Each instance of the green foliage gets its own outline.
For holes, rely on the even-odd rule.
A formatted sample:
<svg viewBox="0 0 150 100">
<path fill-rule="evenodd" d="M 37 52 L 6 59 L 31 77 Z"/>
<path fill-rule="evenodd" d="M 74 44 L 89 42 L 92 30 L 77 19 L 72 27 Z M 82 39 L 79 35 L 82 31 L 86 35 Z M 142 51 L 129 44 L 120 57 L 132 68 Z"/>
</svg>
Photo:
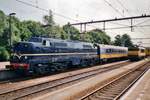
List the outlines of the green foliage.
<svg viewBox="0 0 150 100">
<path fill-rule="evenodd" d="M 134 46 L 129 35 L 125 34 L 121 35 L 123 36 L 117 35 L 115 38 L 114 45 L 119 46 L 132 47 Z"/>
<path fill-rule="evenodd" d="M 64 29 L 59 26 L 54 26 L 52 32 L 54 38 L 68 39 L 68 36 L 67 33 L 63 30 Z"/>
<path fill-rule="evenodd" d="M 3 47 L 0 47 L 0 61 L 5 61 L 9 60 L 9 54 L 7 50 Z"/>
<path fill-rule="evenodd" d="M 49 16 L 47 15 L 44 16 L 43 19 L 45 23 L 46 24 L 50 26 L 51 27 L 55 25 L 55 23 L 53 19 L 52 11 L 50 11 Z"/>
<path fill-rule="evenodd" d="M 65 26 L 64 24 L 63 29 L 68 35 L 71 40 L 80 40 L 80 34 L 79 30 L 74 27 L 69 25 L 69 24 L 66 25 Z"/>
<path fill-rule="evenodd" d="M 95 30 L 92 30 L 87 33 L 88 35 L 88 37 L 85 38 L 86 41 L 86 38 L 88 38 L 89 41 L 90 39 L 90 42 L 102 44 L 110 44 L 111 42 L 111 40 L 109 36 L 104 32 L 98 29 L 93 29 Z"/>
<path fill-rule="evenodd" d="M 0 38 L 0 46 L 7 47 L 9 44 L 9 38 L 8 40 L 9 36 L 9 29 L 7 28 L 5 28 L 3 33 L 1 37 Z"/>
<path fill-rule="evenodd" d="M 2 37 L 4 30 L 5 29 L 7 25 L 6 20 L 7 20 L 5 15 L 0 9 L 0 37 Z"/>
<path fill-rule="evenodd" d="M 115 38 L 114 45 L 118 46 L 122 46 L 122 39 L 121 35 L 119 35 L 115 36 Z"/>
<path fill-rule="evenodd" d="M 42 24 L 38 22 L 32 21 L 24 21 L 21 23 L 25 26 L 23 27 L 27 29 L 24 30 L 26 33 L 25 37 L 26 35 L 27 37 L 25 38 L 28 38 L 32 36 L 39 36 L 45 33 L 42 32 L 44 32 L 42 28 Z M 28 35 L 27 33 L 28 32 Z"/>
</svg>

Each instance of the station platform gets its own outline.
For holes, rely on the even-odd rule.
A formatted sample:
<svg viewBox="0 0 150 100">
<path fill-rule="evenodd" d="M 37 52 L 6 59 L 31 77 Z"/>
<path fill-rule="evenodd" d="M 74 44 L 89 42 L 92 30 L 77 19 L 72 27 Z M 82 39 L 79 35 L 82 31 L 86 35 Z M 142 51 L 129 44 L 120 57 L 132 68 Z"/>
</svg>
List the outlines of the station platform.
<svg viewBox="0 0 150 100">
<path fill-rule="evenodd" d="M 135 83 L 125 95 L 121 98 L 119 99 L 122 100 L 150 100 L 150 68 L 139 80 Z"/>
</svg>

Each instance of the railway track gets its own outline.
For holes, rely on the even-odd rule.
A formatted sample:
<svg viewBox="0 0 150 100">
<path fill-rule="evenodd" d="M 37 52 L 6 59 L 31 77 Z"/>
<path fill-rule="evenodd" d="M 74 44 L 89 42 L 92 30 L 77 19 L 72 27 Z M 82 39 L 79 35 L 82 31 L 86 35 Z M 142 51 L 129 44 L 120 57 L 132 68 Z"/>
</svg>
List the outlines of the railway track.
<svg viewBox="0 0 150 100">
<path fill-rule="evenodd" d="M 14 71 L 9 70 L 5 69 L 6 70 L 0 70 L 0 85 L 3 84 L 11 83 L 15 82 L 24 81 L 32 79 L 34 79 L 47 76 L 51 75 L 55 75 L 56 74 L 63 73 L 71 71 L 79 70 L 82 68 L 78 69 L 80 68 L 73 68 L 69 70 L 60 71 L 60 72 L 59 71 L 54 73 L 50 73 L 45 75 L 32 75 L 30 76 L 29 74 L 29 76 L 21 74 L 18 74 Z M 83 69 L 85 68 L 84 66 Z M 92 67 L 91 65 L 90 67 Z"/>
<path fill-rule="evenodd" d="M 81 98 L 81 100 L 117 100 L 126 92 L 127 92 L 130 87 L 149 69 L 148 65 L 149 66 L 150 66 L 150 62 L 147 63 L 143 66 L 135 70 L 129 72 L 123 75 L 118 78 L 113 80 L 107 84 L 102 87 L 99 88 L 93 92 Z"/>
<path fill-rule="evenodd" d="M 20 100 L 20 99 L 24 100 L 35 97 L 38 95 L 40 95 L 50 92 L 54 91 L 61 88 L 66 87 L 69 85 L 71 85 L 81 81 L 87 79 L 96 75 L 102 73 L 115 69 L 119 68 L 123 66 L 125 66 L 129 64 L 131 64 L 131 62 L 123 62 L 125 63 L 121 63 L 117 65 L 113 65 L 109 67 L 96 69 L 91 71 L 86 72 L 71 76 L 70 76 L 63 78 L 52 81 L 47 81 L 49 82 L 42 83 L 35 85 L 22 88 L 14 90 L 1 93 L 0 94 L 0 99 L 3 100 L 8 100 L 17 99 L 15 100 L 19 99 Z"/>
</svg>

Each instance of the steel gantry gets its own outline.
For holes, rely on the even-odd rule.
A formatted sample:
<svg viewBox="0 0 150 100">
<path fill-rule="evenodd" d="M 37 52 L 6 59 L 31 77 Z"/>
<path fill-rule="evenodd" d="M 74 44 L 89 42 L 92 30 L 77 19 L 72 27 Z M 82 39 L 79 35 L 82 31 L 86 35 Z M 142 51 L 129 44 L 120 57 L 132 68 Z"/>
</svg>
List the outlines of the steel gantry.
<svg viewBox="0 0 150 100">
<path fill-rule="evenodd" d="M 90 24 L 99 23 L 103 23 L 103 29 L 104 31 L 107 30 L 106 25 L 107 22 L 111 22 L 125 20 L 130 20 L 130 25 L 122 28 L 131 28 L 131 31 L 133 31 L 133 27 L 138 27 L 133 25 L 133 20 L 135 19 L 146 18 L 150 18 L 150 15 L 148 15 L 144 14 L 146 15 L 136 16 L 131 17 L 117 18 L 104 20 L 92 21 L 94 20 L 90 21 L 84 22 L 75 23 L 69 24 L 75 26 L 80 25 L 80 31 L 81 33 L 86 31 L 86 26 Z M 83 27 L 84 25 L 84 29 L 83 31 Z M 121 28 L 123 27 L 119 27 L 117 28 Z M 117 29 L 116 27 L 115 29 Z"/>
</svg>

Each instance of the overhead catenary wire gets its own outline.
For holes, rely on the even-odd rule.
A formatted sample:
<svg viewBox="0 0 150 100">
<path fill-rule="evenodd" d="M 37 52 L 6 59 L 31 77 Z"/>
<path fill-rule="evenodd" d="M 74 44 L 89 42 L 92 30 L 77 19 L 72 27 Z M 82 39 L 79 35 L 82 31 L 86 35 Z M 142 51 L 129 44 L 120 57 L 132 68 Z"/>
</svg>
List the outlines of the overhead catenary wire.
<svg viewBox="0 0 150 100">
<path fill-rule="evenodd" d="M 46 12 L 49 12 L 49 10 L 43 8 L 33 4 L 19 0 L 14 0 L 28 6 L 33 7 Z M 70 20 L 77 22 L 78 21 L 79 23 L 79 20 L 74 19 L 63 15 L 56 12 L 53 12 L 53 14 L 64 18 Z"/>
<path fill-rule="evenodd" d="M 26 5 L 29 6 L 33 7 L 46 12 L 49 12 L 49 10 L 43 8 L 38 6 L 36 2 L 36 5 L 26 2 L 25 2 L 21 0 L 14 0 L 16 1 Z M 53 13 L 53 14 L 64 18 L 68 20 L 72 20 L 73 21 L 78 22 L 80 21 L 66 16 L 65 15 L 54 12 Z M 110 7 L 111 5 L 111 9 L 112 8 L 118 13 L 122 16 L 125 16 L 123 14 L 110 3 L 106 0 L 104 0 Z M 117 23 L 113 23 L 117 25 L 127 26 L 127 27 L 129 26 Z M 93 25 L 90 25 L 86 24 L 89 26 L 93 26 L 91 27 L 97 28 L 97 27 Z"/>
<path fill-rule="evenodd" d="M 14 0 L 28 6 L 35 8 L 36 8 L 42 11 L 49 12 L 49 10 L 43 8 L 38 6 L 37 4 L 37 0 L 36 3 L 36 5 L 26 2 L 19 0 Z M 52 11 L 54 15 L 56 15 L 60 17 L 62 17 L 66 19 L 71 20 L 76 22 L 80 22 L 81 21 L 68 17 L 63 15 L 55 12 L 53 11 Z M 92 26 L 93 28 L 97 28 L 97 27 L 93 25 L 89 25 L 87 26 Z"/>
<path fill-rule="evenodd" d="M 150 19 L 147 19 L 141 22 L 136 24 L 136 25 L 140 25 L 144 23 L 146 23 L 150 21 Z"/>
<path fill-rule="evenodd" d="M 121 6 L 122 7 L 124 8 L 127 13 L 131 16 L 133 15 L 129 12 L 129 11 L 120 0 L 116 0 Z M 146 21 L 142 22 L 135 25 L 139 25 L 145 22 Z M 138 29 L 140 28 L 138 27 L 137 26 L 138 32 L 139 30 L 142 34 L 142 31 Z M 142 28 L 142 30 L 143 30 L 142 26 L 140 29 Z"/>
<path fill-rule="evenodd" d="M 141 30 L 139 30 L 139 28 L 142 29 L 144 32 L 143 27 L 147 27 L 148 26 L 149 27 L 149 25 L 137 26 L 137 25 L 140 25 L 148 21 L 148 20 L 146 20 L 137 24 L 135 26 L 132 26 L 132 28 L 134 27 L 136 27 L 141 33 L 144 33 Z M 120 0 L 117 0 L 117 2 L 121 5 L 121 7 L 123 7 L 128 14 L 131 15 L 131 13 L 130 14 L 128 9 L 126 9 L 126 7 L 122 3 Z M 114 9 L 114 7 L 108 1 L 104 0 L 108 5 L 111 6 L 115 11 L 118 12 L 120 15 L 125 16 L 121 14 L 117 9 Z M 125 26 L 125 27 L 122 27 L 120 28 L 121 29 L 121 28 L 130 28 Z M 111 28 L 111 29 L 116 29 L 116 28 Z M 132 32 L 132 29 L 131 29 Z M 130 22 L 130 21 L 129 21 Z M 108 28 L 107 28 L 108 29 Z M 118 28 L 117 29 L 118 29 Z"/>
<path fill-rule="evenodd" d="M 129 11 L 120 0 L 116 0 L 125 11 L 131 16 L 133 15 L 129 12 Z"/>
<path fill-rule="evenodd" d="M 112 8 L 119 14 L 123 17 L 125 16 L 117 9 L 115 8 L 117 7 L 115 7 L 110 3 L 106 0 L 103 1 L 106 3 Z"/>
<path fill-rule="evenodd" d="M 106 30 L 110 30 L 119 29 L 123 29 L 130 28 L 130 26 L 125 26 L 123 27 L 114 27 L 104 29 Z M 135 25 L 132 27 L 150 27 L 150 25 L 137 25 L 139 26 Z"/>
<path fill-rule="evenodd" d="M 128 25 L 122 24 L 120 23 L 110 22 L 110 23 L 122 26 L 130 26 Z"/>
</svg>

